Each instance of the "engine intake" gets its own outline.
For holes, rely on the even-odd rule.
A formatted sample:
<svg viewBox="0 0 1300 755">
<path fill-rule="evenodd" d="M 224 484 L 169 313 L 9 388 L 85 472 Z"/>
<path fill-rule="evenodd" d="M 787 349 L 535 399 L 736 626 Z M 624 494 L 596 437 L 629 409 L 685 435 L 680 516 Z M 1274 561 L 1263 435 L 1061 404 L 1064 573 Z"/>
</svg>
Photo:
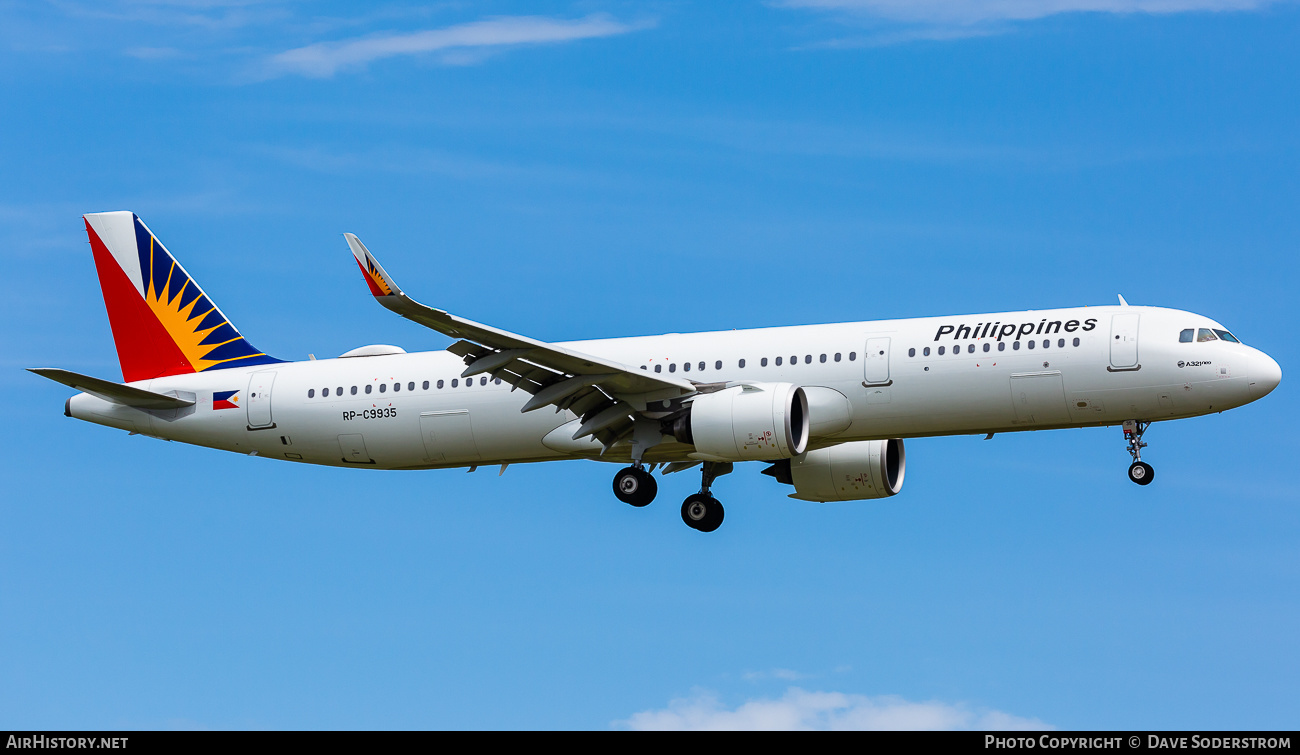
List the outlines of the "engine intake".
<svg viewBox="0 0 1300 755">
<path fill-rule="evenodd" d="M 740 461 L 790 458 L 804 452 L 809 436 L 808 402 L 802 388 L 789 383 L 754 383 L 734 386 L 717 392 L 695 396 L 690 406 L 689 414 L 675 419 L 671 426 L 672 433 L 678 441 L 695 445 L 697 457 L 713 461 Z"/>
</svg>

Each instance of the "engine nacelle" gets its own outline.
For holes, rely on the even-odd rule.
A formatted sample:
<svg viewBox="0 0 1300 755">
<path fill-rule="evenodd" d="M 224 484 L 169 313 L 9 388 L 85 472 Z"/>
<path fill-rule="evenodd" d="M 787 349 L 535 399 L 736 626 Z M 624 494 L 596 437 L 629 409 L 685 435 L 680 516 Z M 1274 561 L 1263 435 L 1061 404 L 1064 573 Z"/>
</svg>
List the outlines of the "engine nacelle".
<svg viewBox="0 0 1300 755">
<path fill-rule="evenodd" d="M 809 435 L 808 401 L 802 389 L 790 383 L 755 383 L 740 385 L 695 397 L 691 405 L 689 416 L 674 424 L 674 436 L 680 441 L 694 444 L 697 457 L 713 461 L 736 461 L 782 459 L 796 456 L 805 450 Z"/>
<path fill-rule="evenodd" d="M 824 502 L 873 499 L 895 495 L 901 490 L 905 469 L 905 454 L 903 441 L 899 439 L 849 442 L 805 453 L 789 460 L 789 482 L 795 486 L 796 492 L 789 497 L 797 499 Z"/>
</svg>

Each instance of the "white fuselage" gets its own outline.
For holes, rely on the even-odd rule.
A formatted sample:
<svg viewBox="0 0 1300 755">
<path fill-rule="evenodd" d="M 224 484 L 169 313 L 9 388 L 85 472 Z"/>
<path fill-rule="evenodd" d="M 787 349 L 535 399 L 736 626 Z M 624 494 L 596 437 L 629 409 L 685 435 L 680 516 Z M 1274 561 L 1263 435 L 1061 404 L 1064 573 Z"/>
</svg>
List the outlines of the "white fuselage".
<svg viewBox="0 0 1300 755">
<path fill-rule="evenodd" d="M 1223 327 L 1202 316 L 1170 309 L 1125 306 L 1080 308 L 607 339 L 561 344 L 577 351 L 702 383 L 783 382 L 821 389 L 811 407 L 812 448 L 848 441 L 1105 425 L 1131 420 L 1157 421 L 1222 411 L 1256 400 L 1277 385 L 1281 371 L 1272 359 L 1252 347 L 1223 340 L 1179 342 L 1182 330 Z M 232 451 L 317 464 L 389 469 L 428 468 L 586 458 L 628 462 L 629 450 L 617 445 L 604 455 L 595 439 L 571 440 L 577 416 L 549 408 L 520 413 L 529 395 L 486 377 L 461 378 L 465 362 L 447 351 L 296 362 L 174 376 L 132 383 L 139 388 L 195 400 L 188 409 L 147 412 L 81 394 L 68 401 L 69 416 L 162 438 Z M 693 448 L 668 438 L 645 453 L 646 462 L 685 461 Z M 839 394 L 848 405 L 845 421 L 819 424 L 818 407 Z M 213 394 L 238 390 L 237 408 L 214 409 Z"/>
</svg>

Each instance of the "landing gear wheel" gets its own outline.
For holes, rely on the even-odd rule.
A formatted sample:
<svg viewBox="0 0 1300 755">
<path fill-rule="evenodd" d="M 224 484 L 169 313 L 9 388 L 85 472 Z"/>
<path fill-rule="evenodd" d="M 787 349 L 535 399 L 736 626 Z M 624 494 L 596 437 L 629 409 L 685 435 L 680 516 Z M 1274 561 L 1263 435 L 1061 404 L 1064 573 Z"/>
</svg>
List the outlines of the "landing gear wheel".
<svg viewBox="0 0 1300 755">
<path fill-rule="evenodd" d="M 643 507 L 652 502 L 657 493 L 657 483 L 652 475 L 644 469 L 636 467 L 627 467 L 615 475 L 613 482 L 613 490 L 616 497 L 621 501 L 636 507 Z"/>
<path fill-rule="evenodd" d="M 720 526 L 724 517 L 724 509 L 721 503 L 709 495 L 703 494 L 695 494 L 688 497 L 682 505 L 682 518 L 687 525 L 701 532 L 712 532 Z"/>
<path fill-rule="evenodd" d="M 1127 472 L 1130 480 L 1140 485 L 1148 485 L 1154 480 L 1154 471 L 1150 464 L 1138 461 L 1132 464 Z"/>
</svg>

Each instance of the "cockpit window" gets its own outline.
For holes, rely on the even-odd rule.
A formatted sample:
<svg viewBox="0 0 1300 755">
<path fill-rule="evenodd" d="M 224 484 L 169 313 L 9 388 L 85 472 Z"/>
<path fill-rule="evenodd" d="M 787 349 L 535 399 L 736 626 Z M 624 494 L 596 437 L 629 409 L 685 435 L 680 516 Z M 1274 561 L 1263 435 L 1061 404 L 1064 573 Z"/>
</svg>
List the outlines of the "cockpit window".
<svg viewBox="0 0 1300 755">
<path fill-rule="evenodd" d="M 1205 328 L 1200 328 L 1198 333 L 1197 342 L 1203 343 L 1218 340 L 1217 336 L 1213 333 L 1211 329 Z"/>
<path fill-rule="evenodd" d="M 1195 329 L 1189 329 L 1185 329 L 1180 332 L 1179 342 L 1184 343 L 1190 343 L 1194 341 Z"/>
<path fill-rule="evenodd" d="M 1235 343 L 1241 343 L 1237 338 L 1227 331 L 1218 329 L 1214 329 L 1214 333 L 1222 340 Z"/>
</svg>

